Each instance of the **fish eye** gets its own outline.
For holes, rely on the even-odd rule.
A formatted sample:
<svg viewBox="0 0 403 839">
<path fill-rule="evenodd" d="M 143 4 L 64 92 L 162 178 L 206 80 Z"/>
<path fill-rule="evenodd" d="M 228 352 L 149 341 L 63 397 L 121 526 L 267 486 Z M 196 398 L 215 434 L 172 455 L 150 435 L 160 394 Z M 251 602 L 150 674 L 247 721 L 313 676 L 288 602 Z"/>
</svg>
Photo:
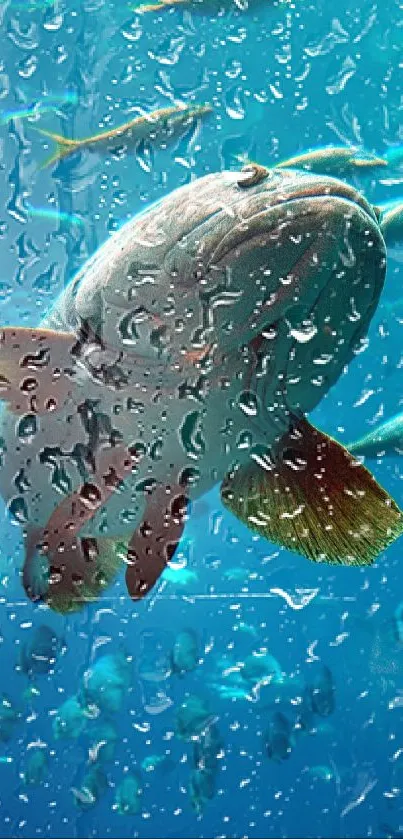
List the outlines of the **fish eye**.
<svg viewBox="0 0 403 839">
<path fill-rule="evenodd" d="M 239 187 L 244 188 L 257 185 L 263 181 L 269 180 L 270 181 L 276 181 L 280 178 L 280 173 L 274 170 L 257 163 L 250 163 L 242 168 L 237 182 Z"/>
</svg>

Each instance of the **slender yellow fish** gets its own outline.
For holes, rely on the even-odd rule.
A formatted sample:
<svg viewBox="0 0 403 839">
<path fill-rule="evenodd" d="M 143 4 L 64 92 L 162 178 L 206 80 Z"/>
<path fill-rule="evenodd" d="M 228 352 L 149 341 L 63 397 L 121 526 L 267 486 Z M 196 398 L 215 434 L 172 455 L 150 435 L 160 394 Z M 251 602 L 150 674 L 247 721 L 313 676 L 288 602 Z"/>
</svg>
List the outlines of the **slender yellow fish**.
<svg viewBox="0 0 403 839">
<path fill-rule="evenodd" d="M 294 168 L 306 170 L 312 172 L 336 176 L 353 175 L 358 171 L 384 168 L 388 166 L 388 162 L 385 158 L 371 154 L 355 146 L 328 146 L 301 153 L 276 164 L 276 168 Z"/>
<path fill-rule="evenodd" d="M 78 139 L 72 139 L 41 129 L 36 129 L 43 135 L 53 140 L 56 144 L 56 149 L 45 161 L 40 168 L 44 168 L 75 153 L 85 150 L 94 151 L 107 151 L 115 148 L 119 143 L 132 145 L 144 140 L 158 143 L 172 141 L 185 132 L 194 120 L 211 112 L 212 108 L 209 104 L 184 107 L 186 108 L 174 106 L 156 110 L 143 116 L 137 117 L 119 126 L 89 137 Z"/>
<path fill-rule="evenodd" d="M 204 14 L 212 14 L 231 10 L 246 11 L 258 4 L 263 5 L 266 0 L 249 0 L 248 4 L 240 0 L 155 0 L 155 2 L 137 4 L 130 7 L 132 11 L 138 14 L 143 14 L 153 12 L 157 12 L 171 8 L 178 5 L 184 5 L 191 8 L 192 11 Z M 291 0 L 272 0 L 271 5 L 276 6 L 287 4 Z"/>
</svg>

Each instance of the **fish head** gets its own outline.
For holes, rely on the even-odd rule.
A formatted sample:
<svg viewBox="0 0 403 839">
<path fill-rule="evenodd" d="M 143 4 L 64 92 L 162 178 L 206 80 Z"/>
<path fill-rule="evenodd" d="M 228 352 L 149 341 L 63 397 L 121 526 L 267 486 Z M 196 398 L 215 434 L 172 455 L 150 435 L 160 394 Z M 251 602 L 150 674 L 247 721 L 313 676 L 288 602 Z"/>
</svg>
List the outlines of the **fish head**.
<svg viewBox="0 0 403 839">
<path fill-rule="evenodd" d="M 251 366 L 265 383 L 261 390 L 267 404 L 280 400 L 289 411 L 311 411 L 334 382 L 359 346 L 377 305 L 385 275 L 385 247 L 375 212 L 356 189 L 333 178 L 288 169 L 267 169 L 251 165 L 241 172 L 225 172 L 209 175 L 180 188 L 137 218 L 135 230 L 130 222 L 101 251 L 83 278 L 75 301 L 80 318 L 90 320 L 108 347 L 150 367 L 150 375 L 178 382 L 190 363 L 208 374 L 234 375 L 235 358 L 242 390 L 250 380 Z"/>
</svg>

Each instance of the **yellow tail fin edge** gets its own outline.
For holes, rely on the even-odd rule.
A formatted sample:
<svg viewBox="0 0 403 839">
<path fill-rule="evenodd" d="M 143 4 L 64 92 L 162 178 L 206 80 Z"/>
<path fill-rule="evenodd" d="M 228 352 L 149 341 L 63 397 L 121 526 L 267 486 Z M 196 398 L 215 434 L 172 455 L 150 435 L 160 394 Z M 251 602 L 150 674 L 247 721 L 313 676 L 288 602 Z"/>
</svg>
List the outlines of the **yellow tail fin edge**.
<svg viewBox="0 0 403 839">
<path fill-rule="evenodd" d="M 56 145 L 55 151 L 40 165 L 40 169 L 44 169 L 53 164 L 67 157 L 76 151 L 81 146 L 81 141 L 67 138 L 55 133 L 42 129 L 36 129 L 39 133 L 53 141 Z"/>
</svg>

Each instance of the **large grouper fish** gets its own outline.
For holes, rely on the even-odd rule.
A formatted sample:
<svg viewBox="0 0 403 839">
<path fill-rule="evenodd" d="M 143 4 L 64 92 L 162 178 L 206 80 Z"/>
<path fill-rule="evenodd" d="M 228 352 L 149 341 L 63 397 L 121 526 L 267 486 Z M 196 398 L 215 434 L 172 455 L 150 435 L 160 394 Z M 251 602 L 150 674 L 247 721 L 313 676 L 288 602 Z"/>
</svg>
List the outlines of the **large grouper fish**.
<svg viewBox="0 0 403 839">
<path fill-rule="evenodd" d="M 135 601 L 150 591 L 176 550 L 193 500 L 220 482 L 223 504 L 256 533 L 319 562 L 357 566 L 368 564 L 403 531 L 402 513 L 365 467 L 336 442 L 311 425 L 304 416 L 318 404 L 360 347 L 378 302 L 385 276 L 385 246 L 377 214 L 360 193 L 340 180 L 305 172 L 250 165 L 240 172 L 226 171 L 191 181 L 128 222 L 101 247 L 65 289 L 40 327 L 5 327 L 0 334 L 1 398 L 6 402 L 1 419 L 2 454 L 0 489 L 12 517 L 24 527 L 26 553 L 22 577 L 27 596 L 66 613 L 99 596 L 124 563 L 128 592 Z"/>
</svg>

